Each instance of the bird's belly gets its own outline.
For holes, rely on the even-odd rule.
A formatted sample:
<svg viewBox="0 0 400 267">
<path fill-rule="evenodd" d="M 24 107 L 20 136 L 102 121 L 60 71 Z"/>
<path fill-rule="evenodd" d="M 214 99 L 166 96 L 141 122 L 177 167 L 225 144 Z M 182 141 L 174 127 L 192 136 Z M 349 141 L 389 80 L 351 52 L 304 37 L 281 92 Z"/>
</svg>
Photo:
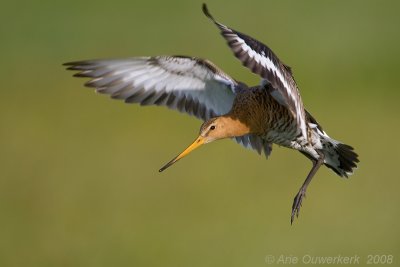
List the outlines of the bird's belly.
<svg viewBox="0 0 400 267">
<path fill-rule="evenodd" d="M 303 136 L 295 123 L 293 123 L 284 129 L 280 128 L 272 129 L 266 133 L 263 137 L 263 139 L 270 143 L 274 143 L 278 145 L 305 152 L 309 155 L 318 160 L 319 156 L 317 150 L 322 148 L 321 142 L 318 135 L 317 131 L 311 131 L 310 141 L 303 137 Z"/>
<path fill-rule="evenodd" d="M 293 121 L 291 122 L 286 122 L 278 123 L 274 126 L 276 127 L 272 127 L 263 135 L 263 139 L 270 143 L 274 143 L 283 146 L 293 148 L 293 142 L 297 139 L 299 135 L 299 131 L 297 126 L 295 122 Z"/>
</svg>

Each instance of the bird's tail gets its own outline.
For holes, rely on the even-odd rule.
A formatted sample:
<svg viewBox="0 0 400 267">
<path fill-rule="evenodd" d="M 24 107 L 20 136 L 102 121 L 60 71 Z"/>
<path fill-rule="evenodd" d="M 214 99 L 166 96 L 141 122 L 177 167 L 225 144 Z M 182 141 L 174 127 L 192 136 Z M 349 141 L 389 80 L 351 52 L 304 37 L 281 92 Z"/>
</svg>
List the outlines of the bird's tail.
<svg viewBox="0 0 400 267">
<path fill-rule="evenodd" d="M 337 174 L 342 177 L 347 177 L 353 174 L 353 170 L 357 168 L 357 163 L 359 162 L 358 155 L 354 151 L 353 147 L 342 143 L 329 137 L 312 115 L 306 110 L 305 110 L 307 118 L 309 122 L 309 126 L 314 130 L 315 137 L 319 139 L 321 143 L 322 147 L 321 151 L 323 152 L 324 156 L 324 163 L 327 167 L 331 169 Z"/>
<path fill-rule="evenodd" d="M 331 169 L 341 177 L 347 177 L 352 174 L 353 174 L 353 170 L 357 168 L 357 163 L 359 162 L 358 155 L 354 151 L 353 147 L 339 142 L 331 138 L 324 134 L 321 138 L 322 147 L 322 151 L 325 157 L 325 162 L 324 162 L 327 167 Z"/>
</svg>

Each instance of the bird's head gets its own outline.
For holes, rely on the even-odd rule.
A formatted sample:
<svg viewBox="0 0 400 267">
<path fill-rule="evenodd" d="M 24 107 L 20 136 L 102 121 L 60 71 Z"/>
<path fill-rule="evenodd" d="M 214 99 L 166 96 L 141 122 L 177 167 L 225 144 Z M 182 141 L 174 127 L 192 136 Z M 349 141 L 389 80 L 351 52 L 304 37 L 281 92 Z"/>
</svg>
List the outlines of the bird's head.
<svg viewBox="0 0 400 267">
<path fill-rule="evenodd" d="M 212 118 L 205 122 L 201 125 L 199 133 L 199 137 L 197 140 L 200 138 L 204 140 L 204 144 L 209 143 L 213 141 L 229 137 L 229 126 L 225 117 L 215 117 L 217 118 Z"/>
<path fill-rule="evenodd" d="M 204 144 L 210 143 L 210 142 L 224 138 L 231 137 L 229 129 L 229 119 L 225 117 L 215 117 L 217 118 L 212 118 L 202 124 L 199 135 L 195 141 L 181 153 L 169 162 L 158 171 L 162 172 L 163 171 L 179 160 L 184 157 L 197 148 Z"/>
</svg>

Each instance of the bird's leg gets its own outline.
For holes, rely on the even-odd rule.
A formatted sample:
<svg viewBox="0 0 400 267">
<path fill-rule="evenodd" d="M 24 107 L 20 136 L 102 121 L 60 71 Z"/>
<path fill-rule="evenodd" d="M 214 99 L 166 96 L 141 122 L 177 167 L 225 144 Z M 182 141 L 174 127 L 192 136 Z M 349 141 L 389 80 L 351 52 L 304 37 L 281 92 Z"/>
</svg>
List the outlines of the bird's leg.
<svg viewBox="0 0 400 267">
<path fill-rule="evenodd" d="M 303 197 L 305 197 L 306 190 L 313 177 L 318 170 L 320 166 L 324 163 L 324 155 L 322 152 L 318 151 L 319 156 L 318 160 L 313 159 L 312 162 L 313 162 L 313 166 L 303 184 L 294 199 L 292 207 L 291 219 L 291 223 L 292 225 L 295 216 L 295 214 L 297 218 L 299 216 L 300 208 L 302 204 Z"/>
</svg>

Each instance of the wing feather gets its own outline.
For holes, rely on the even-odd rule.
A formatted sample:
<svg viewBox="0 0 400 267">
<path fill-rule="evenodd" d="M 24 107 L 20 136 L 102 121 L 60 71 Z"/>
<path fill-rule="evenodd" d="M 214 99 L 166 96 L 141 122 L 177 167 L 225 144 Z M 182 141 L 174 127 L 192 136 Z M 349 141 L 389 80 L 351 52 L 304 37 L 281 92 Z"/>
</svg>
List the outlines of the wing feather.
<svg viewBox="0 0 400 267">
<path fill-rule="evenodd" d="M 242 136 L 238 137 L 237 138 L 236 136 L 234 140 L 239 144 L 246 148 L 255 150 L 260 156 L 263 152 L 267 159 L 268 158 L 272 151 L 272 143 L 269 143 L 260 137 L 256 135 L 250 134 Z"/>
<path fill-rule="evenodd" d="M 235 56 L 241 61 L 243 65 L 250 69 L 254 73 L 260 75 L 263 79 L 263 83 L 267 83 L 271 84 L 269 91 L 272 96 L 282 105 L 286 107 L 297 121 L 299 132 L 307 139 L 307 135 L 305 113 L 303 105 L 297 85 L 293 77 L 290 67 L 282 63 L 279 59 L 269 47 L 249 36 L 228 27 L 215 20 L 208 10 L 206 5 L 203 3 L 203 11 L 205 15 L 213 21 L 220 30 L 222 35 L 226 40 L 229 46 L 232 50 Z"/>
<path fill-rule="evenodd" d="M 222 115 L 229 112 L 235 97 L 235 92 L 240 85 L 233 79 L 209 61 L 193 57 L 177 56 L 158 56 L 156 57 L 140 57 L 124 59 L 98 60 L 90 60 L 66 63 L 67 69 L 78 71 L 74 76 L 92 78 L 84 86 L 95 88 L 98 93 L 107 94 L 116 99 L 121 99 L 128 103 L 138 103 L 142 105 L 163 105 L 195 116 L 205 121 L 212 116 Z"/>
</svg>

